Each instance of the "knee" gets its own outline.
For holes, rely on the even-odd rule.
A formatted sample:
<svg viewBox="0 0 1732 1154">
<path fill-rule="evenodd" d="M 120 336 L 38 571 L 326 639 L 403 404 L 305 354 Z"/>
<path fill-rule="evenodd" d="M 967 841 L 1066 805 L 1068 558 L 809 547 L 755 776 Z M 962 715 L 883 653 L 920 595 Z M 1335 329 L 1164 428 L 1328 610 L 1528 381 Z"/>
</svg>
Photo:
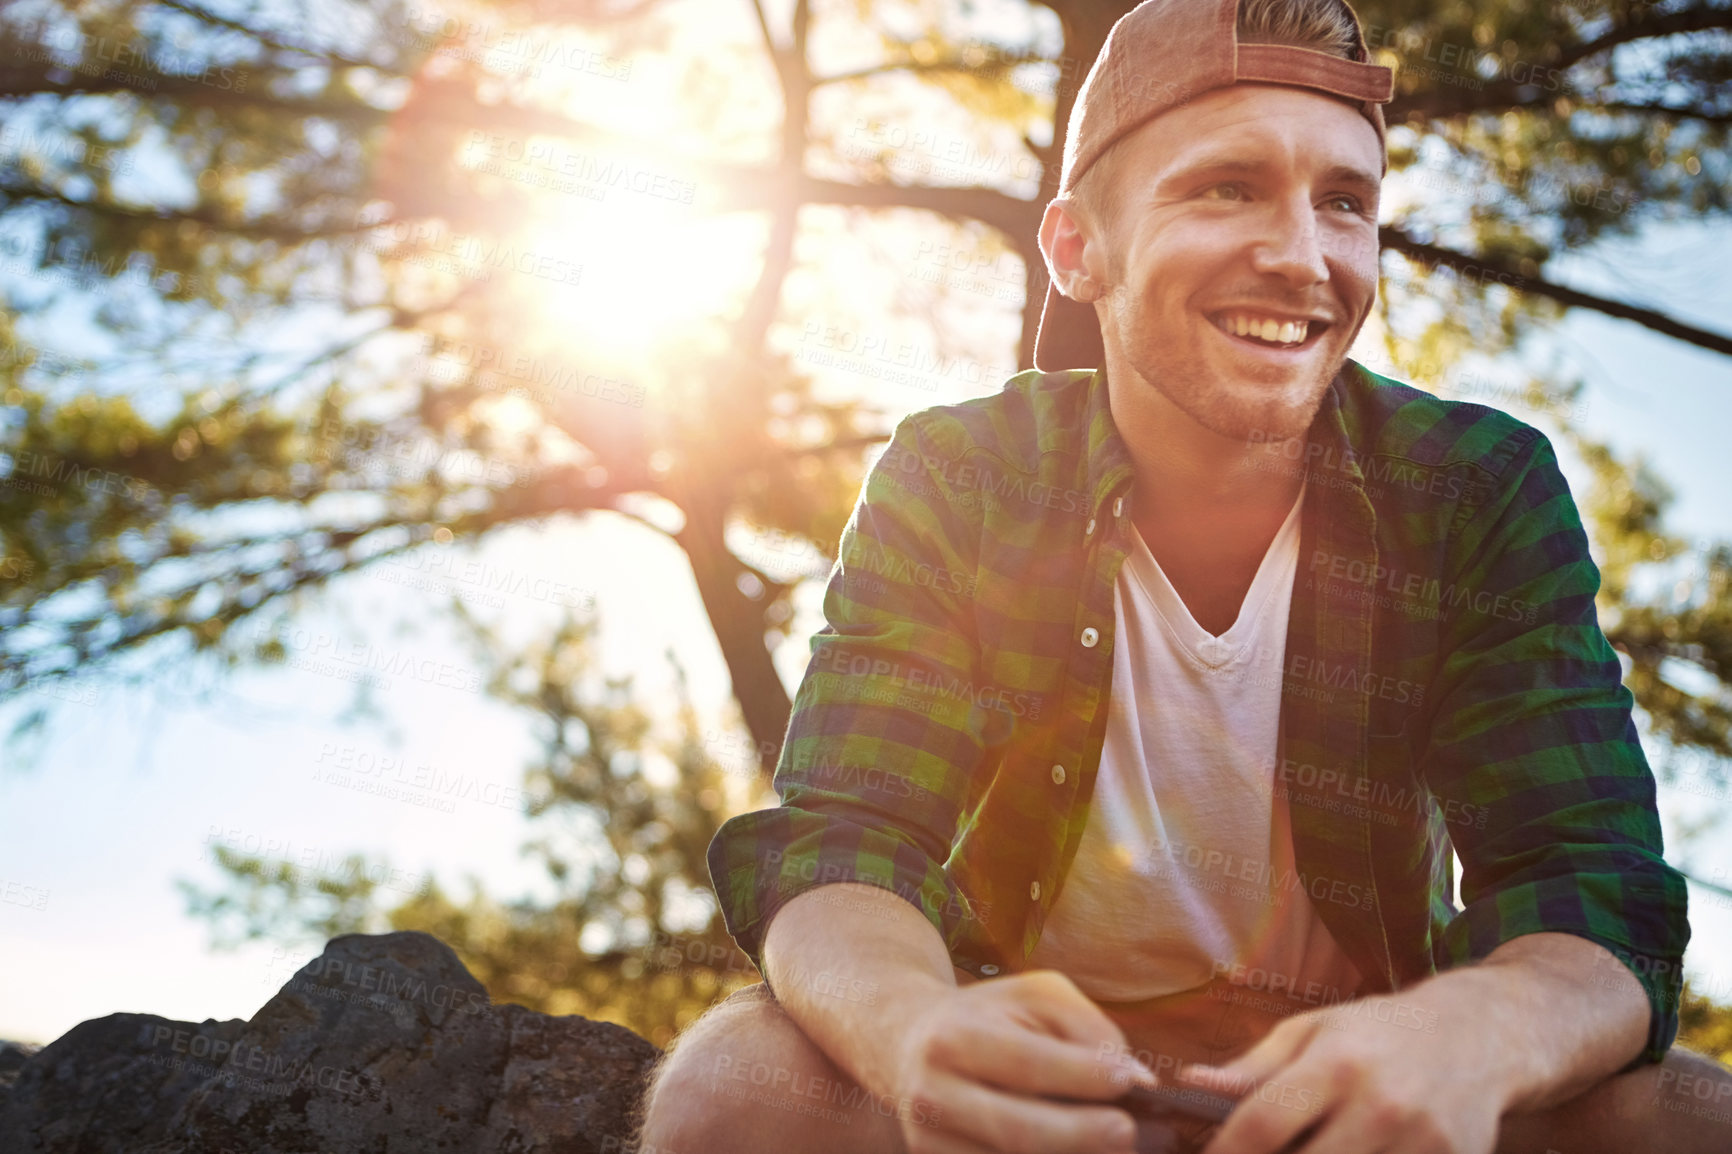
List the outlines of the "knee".
<svg viewBox="0 0 1732 1154">
<path fill-rule="evenodd" d="M 645 1098 L 640 1146 L 642 1154 L 693 1154 L 764 1147 L 755 1142 L 739 1146 L 758 1131 L 762 1107 L 755 1104 L 753 1075 L 759 1071 L 833 1069 L 827 1059 L 786 1014 L 761 983 L 738 991 L 691 1024 L 677 1039 L 653 1074 Z"/>
<path fill-rule="evenodd" d="M 1725 1152 L 1726 1122 L 1732 1122 L 1732 1070 L 1704 1055 L 1675 1045 L 1658 1064 L 1646 1065 L 1606 1078 L 1571 1100 L 1534 1113 L 1503 1117 L 1496 1154 L 1536 1154 L 1557 1149 L 1620 1154 L 1632 1150 L 1664 1150 L 1672 1154 L 1693 1154 L 1697 1151 Z"/>
<path fill-rule="evenodd" d="M 1662 1102 L 1674 1110 L 1700 1112 L 1706 1109 L 1721 1113 L 1722 1117 L 1732 1118 L 1732 1070 L 1707 1056 L 1674 1044 L 1651 1074 L 1653 1089 Z"/>
<path fill-rule="evenodd" d="M 652 1074 L 645 1100 L 650 1105 L 668 1097 L 674 1088 L 685 1090 L 697 1083 L 711 1083 L 718 1072 L 724 1073 L 743 1050 L 758 1049 L 788 1029 L 798 1030 L 760 982 L 737 991 L 708 1010 L 676 1037 Z"/>
</svg>

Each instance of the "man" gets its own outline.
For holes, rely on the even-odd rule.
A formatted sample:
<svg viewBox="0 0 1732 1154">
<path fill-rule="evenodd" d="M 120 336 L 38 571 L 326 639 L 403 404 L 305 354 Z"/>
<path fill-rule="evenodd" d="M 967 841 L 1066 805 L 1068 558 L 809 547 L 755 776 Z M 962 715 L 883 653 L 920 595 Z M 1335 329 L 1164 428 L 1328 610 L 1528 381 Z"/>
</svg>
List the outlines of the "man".
<svg viewBox="0 0 1732 1154">
<path fill-rule="evenodd" d="M 767 977 L 694 1023 L 656 1074 L 642 1151 L 1129 1151 L 1132 1118 L 1111 1103 L 1131 1080 L 1217 1088 L 1243 1097 L 1208 1145 L 1209 1154 L 1706 1150 L 1732 1149 L 1732 1074 L 1672 1045 L 1687 928 L 1683 879 L 1664 864 L 1653 792 L 1616 660 L 1594 616 L 1598 570 L 1548 441 L 1536 430 L 1486 407 L 1447 402 L 1371 374 L 1346 356 L 1374 302 L 1388 70 L 1369 64 L 1356 18 L 1335 0 L 1149 0 L 1118 23 L 1080 93 L 1040 241 L 1051 276 L 1035 360 L 997 396 L 910 415 L 872 469 L 845 533 L 776 777 L 783 805 L 731 820 L 711 845 L 710 868 L 730 931 Z M 1464 910 L 1453 907 L 1451 846 L 1462 862 Z"/>
</svg>

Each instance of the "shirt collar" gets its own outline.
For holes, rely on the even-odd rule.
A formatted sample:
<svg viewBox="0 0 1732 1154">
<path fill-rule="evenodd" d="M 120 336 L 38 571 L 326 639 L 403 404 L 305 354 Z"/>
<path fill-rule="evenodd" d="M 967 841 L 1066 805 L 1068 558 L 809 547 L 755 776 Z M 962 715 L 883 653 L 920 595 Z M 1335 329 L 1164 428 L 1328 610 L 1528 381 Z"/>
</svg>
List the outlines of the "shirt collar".
<svg viewBox="0 0 1732 1154">
<path fill-rule="evenodd" d="M 1371 513 L 1364 475 L 1348 426 L 1344 392 L 1350 386 L 1349 373 L 1361 371 L 1357 363 L 1348 358 L 1329 385 L 1308 430 L 1303 448 L 1292 445 L 1291 465 L 1327 493 L 1330 502 L 1355 509 L 1357 513 Z M 1087 484 L 1090 517 L 1099 517 L 1107 500 L 1128 495 L 1134 475 L 1134 465 L 1112 416 L 1104 365 L 1088 376 L 1084 416 L 1088 459 Z"/>
</svg>

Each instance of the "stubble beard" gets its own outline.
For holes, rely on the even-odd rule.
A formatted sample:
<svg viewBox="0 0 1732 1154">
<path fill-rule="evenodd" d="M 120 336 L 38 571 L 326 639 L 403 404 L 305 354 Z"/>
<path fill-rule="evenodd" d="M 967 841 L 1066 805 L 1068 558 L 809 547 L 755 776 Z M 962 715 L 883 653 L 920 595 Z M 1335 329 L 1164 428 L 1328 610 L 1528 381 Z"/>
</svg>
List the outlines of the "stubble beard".
<svg viewBox="0 0 1732 1154">
<path fill-rule="evenodd" d="M 1279 443 L 1306 435 L 1325 394 L 1342 364 L 1325 364 L 1301 381 L 1252 396 L 1222 388 L 1217 380 L 1202 369 L 1197 357 L 1173 355 L 1170 345 L 1158 336 L 1132 324 L 1121 327 L 1122 344 L 1132 364 L 1148 383 L 1199 425 L 1224 438 L 1251 443 Z M 1127 319 L 1136 316 L 1140 300 L 1122 315 Z"/>
<path fill-rule="evenodd" d="M 1199 368 L 1195 361 L 1166 358 L 1150 349 L 1133 353 L 1150 381 L 1170 402 L 1203 427 L 1225 439 L 1247 442 L 1278 443 L 1305 436 L 1335 374 L 1331 371 L 1317 371 L 1309 380 L 1257 397 L 1222 389 L 1217 380 Z"/>
</svg>

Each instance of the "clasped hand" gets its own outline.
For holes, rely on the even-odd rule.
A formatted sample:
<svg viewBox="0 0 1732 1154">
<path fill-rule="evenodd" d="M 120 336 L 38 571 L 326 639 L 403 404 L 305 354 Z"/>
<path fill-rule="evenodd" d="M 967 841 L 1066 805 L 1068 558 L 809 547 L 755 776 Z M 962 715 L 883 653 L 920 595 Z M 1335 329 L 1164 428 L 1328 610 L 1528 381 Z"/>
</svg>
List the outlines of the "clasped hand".
<svg viewBox="0 0 1732 1154">
<path fill-rule="evenodd" d="M 1506 1096 L 1500 1091 L 1500 1044 L 1473 1014 L 1452 1011 L 1432 987 L 1404 994 L 1372 996 L 1296 1015 L 1280 1023 L 1243 1056 L 1221 1067 L 1189 1066 L 1179 1071 L 1175 1081 L 1231 1094 L 1241 1101 L 1202 1151 L 1209 1154 L 1493 1154 Z"/>
<path fill-rule="evenodd" d="M 1300 1014 L 1281 1022 L 1241 1057 L 1221 1067 L 1187 1066 L 1168 1081 L 1238 1096 L 1240 1104 L 1204 1147 L 1204 1154 L 1493 1154 L 1503 1109 L 1499 1042 L 1473 1014 L 1449 1011 L 1442 987 L 1358 1000 Z M 1110 1104 L 1132 1084 L 1155 1085 L 1155 1074 L 1133 1058 L 1120 1028 L 1067 978 L 1054 971 L 1034 971 L 960 987 L 929 1004 L 902 1041 L 898 1098 L 913 1108 L 900 1112 L 902 1137 L 910 1154 L 1133 1154 L 1135 1127 L 1129 1113 Z"/>
</svg>

